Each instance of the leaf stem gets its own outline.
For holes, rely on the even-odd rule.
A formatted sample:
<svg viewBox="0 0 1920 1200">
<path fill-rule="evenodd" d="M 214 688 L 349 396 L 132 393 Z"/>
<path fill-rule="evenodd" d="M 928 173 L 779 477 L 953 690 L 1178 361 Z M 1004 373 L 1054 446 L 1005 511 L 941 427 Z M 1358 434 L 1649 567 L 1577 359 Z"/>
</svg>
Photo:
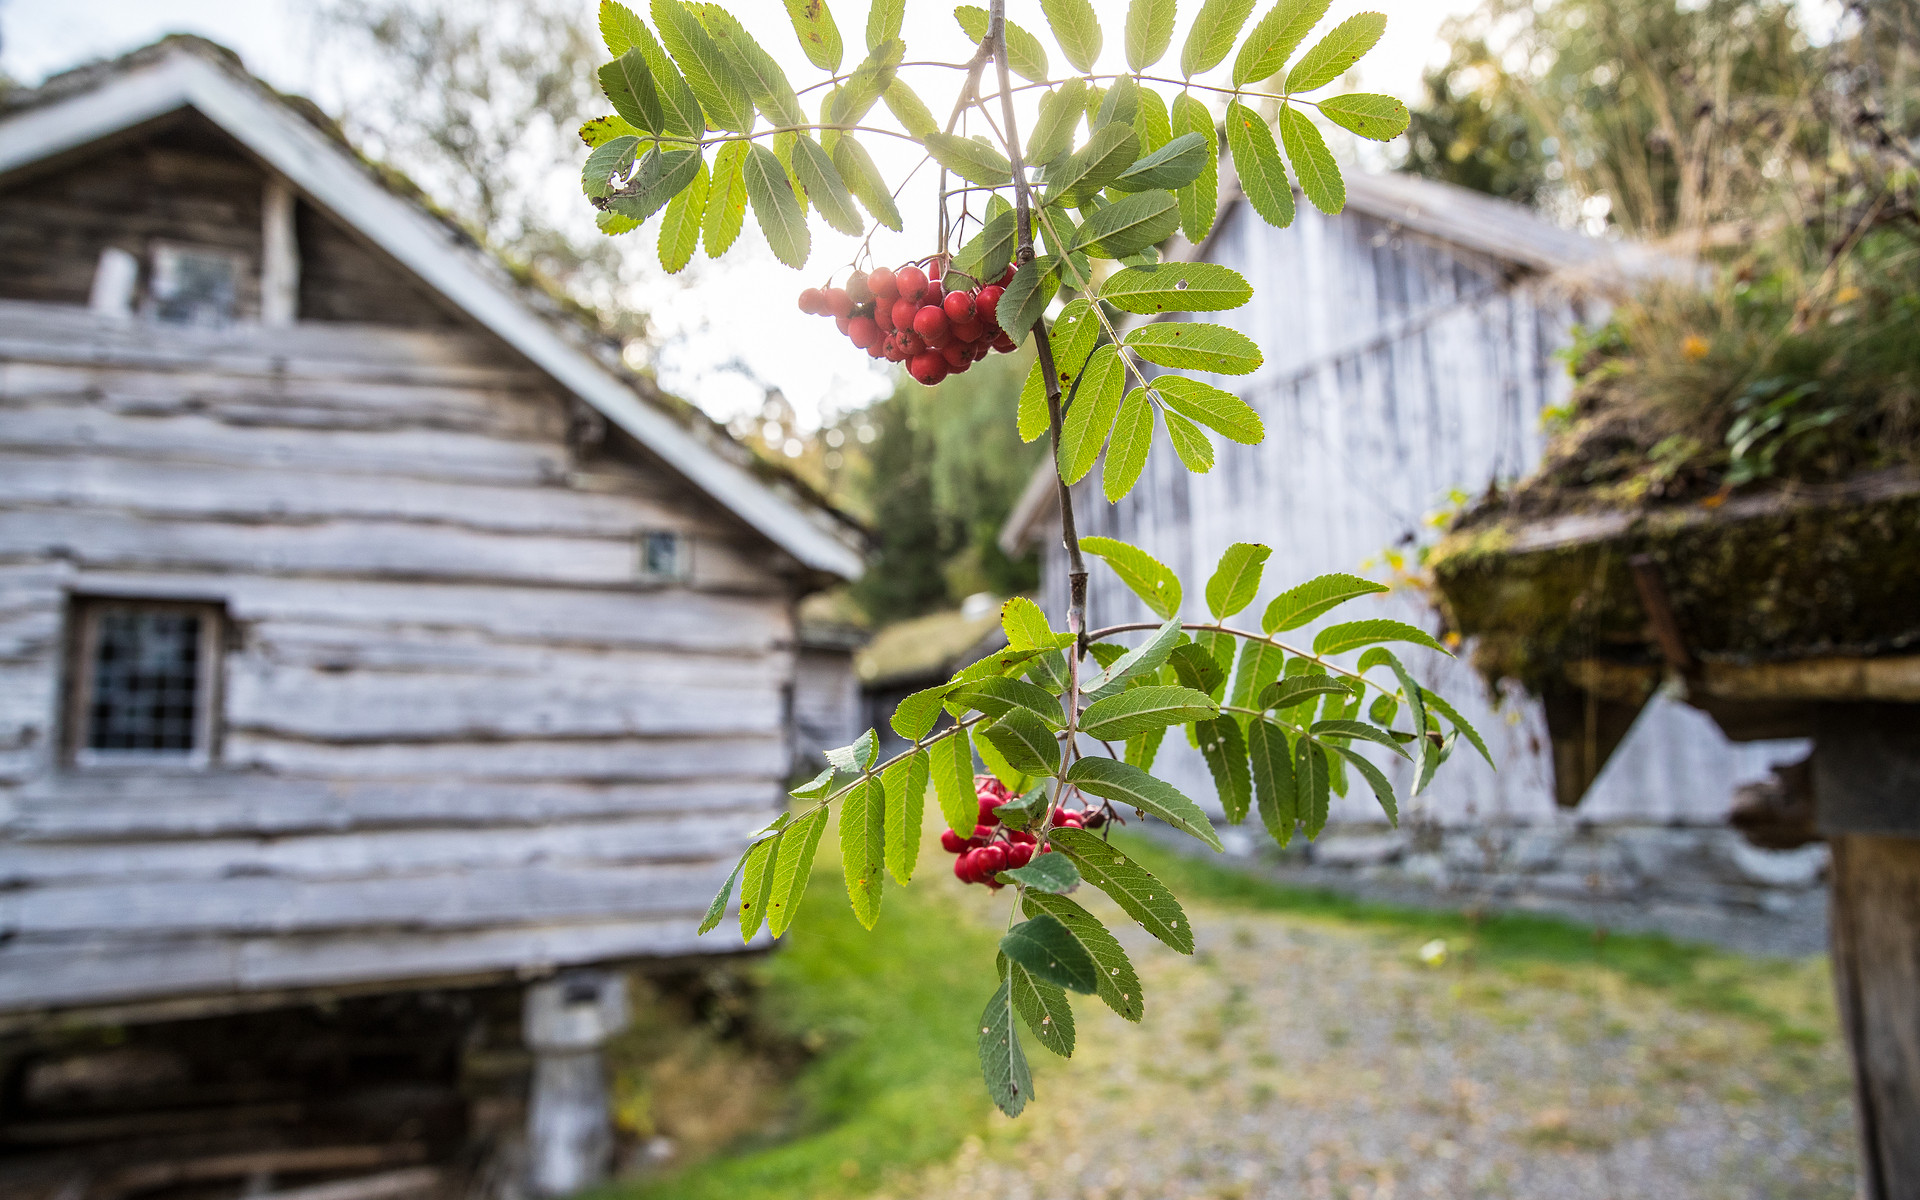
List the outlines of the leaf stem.
<svg viewBox="0 0 1920 1200">
<path fill-rule="evenodd" d="M 1276 637 L 1233 628 L 1217 623 L 1183 623 L 1181 629 L 1189 631 L 1222 633 L 1248 640 L 1268 643 L 1286 652 L 1319 664 L 1333 672 L 1357 680 L 1391 696 L 1393 691 L 1359 673 L 1341 666 L 1317 654 L 1280 641 Z M 1089 642 L 1103 640 L 1119 633 L 1156 630 L 1162 627 L 1159 623 L 1141 622 L 1116 625 L 1089 632 L 1085 637 Z"/>
</svg>

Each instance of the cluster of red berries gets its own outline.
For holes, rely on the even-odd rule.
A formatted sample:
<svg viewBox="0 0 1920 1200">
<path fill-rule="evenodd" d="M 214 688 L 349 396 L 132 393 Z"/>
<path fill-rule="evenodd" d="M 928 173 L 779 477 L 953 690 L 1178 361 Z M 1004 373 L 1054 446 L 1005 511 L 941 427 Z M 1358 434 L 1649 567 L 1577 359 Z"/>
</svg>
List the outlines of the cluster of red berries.
<svg viewBox="0 0 1920 1200">
<path fill-rule="evenodd" d="M 1005 828 L 994 809 L 1016 798 L 994 776 L 982 775 L 975 778 L 979 817 L 971 837 L 963 838 L 951 829 L 942 832 L 942 847 L 957 856 L 953 873 L 964 883 L 980 883 L 996 890 L 1003 886 L 994 877 L 1000 872 L 1026 866 L 1036 854 L 1049 853 L 1051 848 L 1032 833 Z M 1051 813 L 1052 827 L 1097 828 L 1104 822 L 1101 812 L 1083 813 L 1057 806 Z"/>
<path fill-rule="evenodd" d="M 937 264 L 932 278 L 917 265 L 852 274 L 845 287 L 808 288 L 799 295 L 799 308 L 805 313 L 834 317 L 838 329 L 873 358 L 906 363 L 910 375 L 921 384 L 933 385 L 951 374 L 962 373 L 992 350 L 1011 353 L 1016 345 L 996 322 L 997 305 L 1014 272 L 1011 266 L 999 281 L 970 290 L 945 291 Z"/>
</svg>

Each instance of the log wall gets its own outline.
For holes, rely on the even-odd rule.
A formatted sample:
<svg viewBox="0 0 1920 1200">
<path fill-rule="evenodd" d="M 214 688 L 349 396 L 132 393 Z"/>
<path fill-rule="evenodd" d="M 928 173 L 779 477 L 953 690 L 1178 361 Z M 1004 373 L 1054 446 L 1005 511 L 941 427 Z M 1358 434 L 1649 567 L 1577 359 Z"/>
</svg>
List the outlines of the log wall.
<svg viewBox="0 0 1920 1200">
<path fill-rule="evenodd" d="M 795 668 L 791 561 L 678 481 L 612 453 L 570 451 L 566 402 L 538 375 L 477 334 L 321 323 L 208 331 L 107 323 L 73 306 L 0 301 L 0 1011 L 501 973 L 567 963 L 712 949 L 693 929 L 748 830 L 766 821 L 790 766 L 786 706 Z M 223 605 L 227 627 L 218 761 L 208 770 L 124 772 L 62 765 L 62 660 L 74 596 L 189 598 Z M 639 581 L 636 534 L 664 528 L 693 538 L 693 578 L 670 586 Z"/>
</svg>

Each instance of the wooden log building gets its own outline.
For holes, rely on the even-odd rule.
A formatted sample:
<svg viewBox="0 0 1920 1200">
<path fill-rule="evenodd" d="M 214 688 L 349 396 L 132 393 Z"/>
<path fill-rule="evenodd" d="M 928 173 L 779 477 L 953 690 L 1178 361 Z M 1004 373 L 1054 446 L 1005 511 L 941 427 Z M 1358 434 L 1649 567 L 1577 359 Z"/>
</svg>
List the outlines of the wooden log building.
<svg viewBox="0 0 1920 1200">
<path fill-rule="evenodd" d="M 80 69 L 0 100 L 0 1181 L 7 1195 L 101 1200 L 242 1174 L 259 1181 L 374 1170 L 422 1175 L 477 1117 L 458 1076 L 484 1040 L 534 1047 L 531 1172 L 538 1191 L 568 1191 L 605 1159 L 591 1048 L 622 1020 L 617 966 L 678 961 L 726 948 L 694 927 L 748 833 L 774 813 L 791 767 L 799 600 L 861 569 L 859 531 L 651 381 L 351 148 L 311 106 L 276 95 L 213 44 L 173 37 L 112 63 Z M 365 1145 L 312 1144 L 351 1060 L 385 1063 L 386 1100 L 357 1116 Z M 266 1149 L 231 1142 L 244 1110 L 280 1132 Z M 309 1056 L 303 1067 L 245 1066 L 249 1049 Z M 190 1028 L 203 1054 L 165 1032 Z"/>
</svg>

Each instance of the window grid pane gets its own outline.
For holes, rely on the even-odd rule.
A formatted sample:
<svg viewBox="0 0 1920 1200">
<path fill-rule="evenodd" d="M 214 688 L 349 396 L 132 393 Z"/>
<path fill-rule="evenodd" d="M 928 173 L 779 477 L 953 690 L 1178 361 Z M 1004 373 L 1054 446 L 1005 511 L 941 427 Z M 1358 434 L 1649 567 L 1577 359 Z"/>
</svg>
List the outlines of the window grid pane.
<svg viewBox="0 0 1920 1200">
<path fill-rule="evenodd" d="M 87 746 L 89 750 L 189 754 L 195 750 L 196 722 L 200 668 L 201 616 L 189 613 L 119 609 L 101 612 L 97 618 L 91 694 L 87 722 Z"/>
</svg>

